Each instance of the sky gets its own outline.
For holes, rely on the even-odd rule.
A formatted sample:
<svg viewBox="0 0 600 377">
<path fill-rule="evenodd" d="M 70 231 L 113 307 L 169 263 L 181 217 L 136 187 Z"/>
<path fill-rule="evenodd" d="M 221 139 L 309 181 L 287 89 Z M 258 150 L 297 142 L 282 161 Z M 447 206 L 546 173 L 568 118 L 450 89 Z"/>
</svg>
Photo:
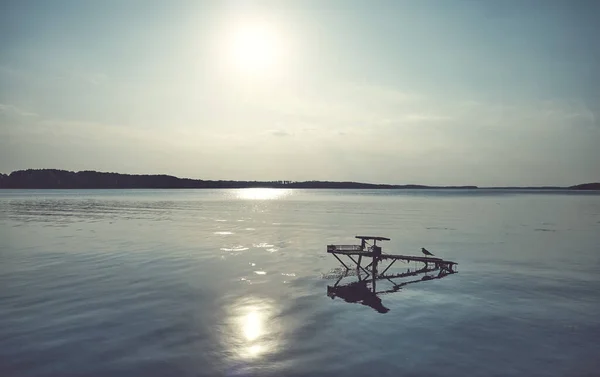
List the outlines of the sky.
<svg viewBox="0 0 600 377">
<path fill-rule="evenodd" d="M 273 1 L 1 0 L 0 5 L 0 172 L 32 168 L 106 171 L 137 174 L 163 174 L 202 179 L 267 180 L 325 180 L 409 184 L 502 186 L 507 185 L 569 185 L 600 180 L 600 1 L 508 0 Z"/>
</svg>

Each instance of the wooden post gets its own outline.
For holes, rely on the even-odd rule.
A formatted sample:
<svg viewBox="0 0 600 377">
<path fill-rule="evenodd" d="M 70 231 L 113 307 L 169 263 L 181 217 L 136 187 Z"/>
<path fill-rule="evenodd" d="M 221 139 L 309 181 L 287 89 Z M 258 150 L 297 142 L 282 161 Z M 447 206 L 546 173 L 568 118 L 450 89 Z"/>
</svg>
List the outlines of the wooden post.
<svg viewBox="0 0 600 377">
<path fill-rule="evenodd" d="M 375 244 L 372 248 L 373 261 L 372 264 L 372 271 L 373 283 L 372 285 L 373 293 L 377 292 L 376 291 L 377 267 L 378 259 L 381 255 L 381 247 L 375 246 Z"/>
<path fill-rule="evenodd" d="M 377 256 L 373 255 L 372 268 L 372 290 L 374 294 L 376 291 L 376 286 L 377 268 Z"/>
</svg>

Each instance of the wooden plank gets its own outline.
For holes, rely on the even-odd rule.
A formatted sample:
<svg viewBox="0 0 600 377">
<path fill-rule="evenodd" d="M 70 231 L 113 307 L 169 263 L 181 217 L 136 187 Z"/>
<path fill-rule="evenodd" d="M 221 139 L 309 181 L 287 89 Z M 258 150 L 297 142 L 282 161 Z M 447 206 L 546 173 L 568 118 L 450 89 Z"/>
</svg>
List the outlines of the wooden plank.
<svg viewBox="0 0 600 377">
<path fill-rule="evenodd" d="M 357 255 L 368 256 L 372 256 L 372 252 L 368 251 L 345 251 L 335 250 L 333 251 L 327 251 L 328 253 L 333 254 L 350 255 L 354 255 L 359 256 Z"/>
<path fill-rule="evenodd" d="M 355 238 L 363 240 L 369 240 L 386 241 L 390 241 L 391 239 L 386 237 L 374 236 L 355 236 Z"/>
<path fill-rule="evenodd" d="M 381 254 L 380 257 L 382 259 L 398 259 L 408 261 L 412 261 L 434 263 L 452 264 L 457 264 L 456 262 L 444 260 L 440 258 L 425 257 L 415 256 L 399 255 L 389 254 Z M 327 252 L 332 254 L 355 255 L 361 255 L 367 257 L 372 257 L 373 255 L 372 251 L 350 250 L 341 250 L 338 249 L 334 250 L 327 250 Z"/>
<path fill-rule="evenodd" d="M 455 262 L 449 261 L 438 258 L 425 257 L 415 256 L 397 255 L 389 254 L 383 254 L 382 253 L 381 258 L 386 259 L 400 259 L 408 261 L 415 261 L 424 262 L 439 263 L 454 264 L 458 264 Z"/>
</svg>

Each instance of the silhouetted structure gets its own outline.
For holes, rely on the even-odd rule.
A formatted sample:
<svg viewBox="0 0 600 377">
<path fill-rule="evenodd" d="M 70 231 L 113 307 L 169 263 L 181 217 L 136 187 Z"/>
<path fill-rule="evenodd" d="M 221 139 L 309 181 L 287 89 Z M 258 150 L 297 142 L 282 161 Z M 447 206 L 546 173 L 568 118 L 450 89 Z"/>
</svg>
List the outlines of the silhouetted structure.
<svg viewBox="0 0 600 377">
<path fill-rule="evenodd" d="M 380 313 L 385 313 L 389 310 L 384 307 L 378 294 L 395 292 L 405 285 L 426 280 L 438 279 L 454 273 L 457 263 L 439 258 L 399 255 L 393 254 L 384 254 L 381 247 L 377 245 L 377 241 L 389 241 L 390 239 L 385 237 L 365 236 L 355 236 L 362 241 L 360 245 L 327 245 L 327 252 L 333 255 L 344 267 L 345 271 L 333 286 L 328 286 L 327 293 L 329 297 L 340 297 L 349 302 L 357 302 L 372 307 Z M 409 270 L 403 273 L 393 273 L 386 274 L 397 261 L 421 263 L 425 266 L 419 269 Z M 339 256 L 347 256 L 355 265 L 355 269 L 358 281 L 342 286 L 338 285 L 343 278 L 347 276 L 352 269 L 342 261 Z M 377 291 L 377 281 L 384 279 L 392 283 L 393 289 Z M 393 279 L 422 275 L 426 274 L 419 279 L 398 284 Z M 389 262 L 382 272 L 378 272 L 378 265 L 384 262 Z M 362 258 L 370 258 L 371 262 L 365 266 L 362 265 Z M 437 276 L 426 275 L 431 272 L 438 272 Z M 423 248 L 423 252 L 427 251 L 428 255 L 433 255 Z M 372 285 L 370 290 L 368 284 Z"/>
<path fill-rule="evenodd" d="M 337 255 L 343 255 L 349 258 L 356 266 L 357 271 L 361 271 L 370 276 L 377 278 L 379 274 L 377 265 L 384 261 L 390 261 L 389 265 L 383 270 L 382 275 L 391 268 L 393 264 L 399 260 L 407 262 L 416 262 L 423 263 L 425 270 L 429 269 L 430 262 L 435 270 L 440 270 L 449 272 L 453 272 L 453 268 L 457 263 L 439 258 L 412 256 L 393 254 L 383 254 L 381 247 L 377 245 L 377 241 L 389 241 L 390 239 L 385 237 L 371 236 L 356 236 L 355 238 L 362 240 L 360 245 L 327 245 L 327 252 L 331 254 L 348 270 L 351 269 Z M 363 267 L 361 263 L 363 258 L 371 258 L 371 263 Z M 372 289 L 375 290 L 375 285 Z"/>
</svg>

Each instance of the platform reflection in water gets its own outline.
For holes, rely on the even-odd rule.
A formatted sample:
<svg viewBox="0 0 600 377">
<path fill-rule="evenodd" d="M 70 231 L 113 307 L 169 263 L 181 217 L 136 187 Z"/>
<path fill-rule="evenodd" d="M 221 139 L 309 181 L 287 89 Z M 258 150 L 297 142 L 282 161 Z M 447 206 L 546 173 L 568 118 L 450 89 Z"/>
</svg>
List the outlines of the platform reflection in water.
<svg viewBox="0 0 600 377">
<path fill-rule="evenodd" d="M 344 270 L 337 274 L 337 280 L 333 286 L 327 285 L 327 296 L 333 299 L 338 297 L 349 303 L 358 303 L 372 308 L 378 312 L 384 314 L 390 311 L 384 306 L 382 300 L 379 296 L 398 292 L 406 285 L 442 278 L 457 273 L 457 271 L 441 270 L 434 268 L 423 268 L 415 271 L 408 270 L 404 273 L 398 273 L 383 275 L 379 275 L 374 279 L 368 275 L 359 270 Z M 377 281 L 384 281 L 389 284 L 377 288 Z M 349 276 L 353 277 L 352 281 L 342 284 L 342 280 Z M 411 280 L 406 279 L 410 277 L 417 277 Z"/>
</svg>

